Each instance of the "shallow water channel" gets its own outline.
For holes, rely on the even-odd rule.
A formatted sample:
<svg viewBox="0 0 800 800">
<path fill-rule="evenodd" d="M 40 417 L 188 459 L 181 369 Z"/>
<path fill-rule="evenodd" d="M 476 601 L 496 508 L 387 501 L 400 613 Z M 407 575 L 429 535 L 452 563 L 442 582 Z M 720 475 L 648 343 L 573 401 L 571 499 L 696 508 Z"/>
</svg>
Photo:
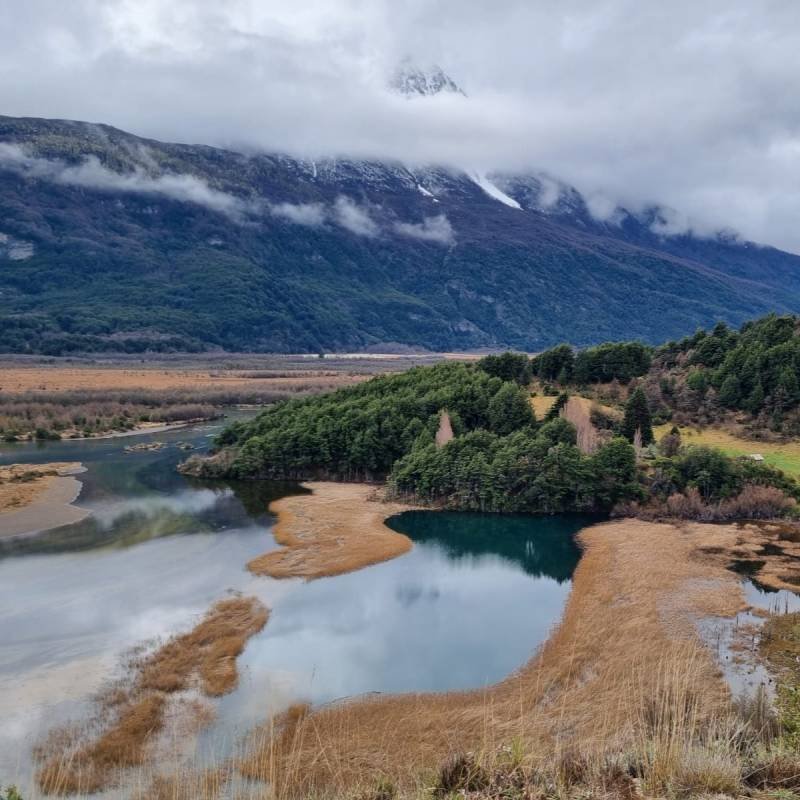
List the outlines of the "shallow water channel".
<svg viewBox="0 0 800 800">
<path fill-rule="evenodd" d="M 573 535 L 592 519 L 578 516 L 545 518 L 412 512 L 393 518 L 391 526 L 411 536 L 416 545 L 406 556 L 350 574 L 307 583 L 251 576 L 244 567 L 249 558 L 275 547 L 270 532 L 273 517 L 265 510 L 272 499 L 301 490 L 298 486 L 264 483 L 209 483 L 182 478 L 174 468 L 189 453 L 178 446 L 186 442 L 202 452 L 221 425 L 213 424 L 144 436 L 0 446 L 0 462 L 82 461 L 87 468 L 77 504 L 93 512 L 86 520 L 31 537 L 0 541 L 0 784 L 31 785 L 31 745 L 55 725 L 87 715 L 92 695 L 120 672 L 123 654 L 134 646 L 189 629 L 212 603 L 234 590 L 258 596 L 273 611 L 267 627 L 250 641 L 240 661 L 240 687 L 216 703 L 216 720 L 196 744 L 207 759 L 224 754 L 252 727 L 296 700 L 324 703 L 364 693 L 482 687 L 500 679 L 525 662 L 560 618 L 579 553 Z M 149 441 L 165 442 L 161 450 L 127 453 L 124 447 Z"/>
</svg>

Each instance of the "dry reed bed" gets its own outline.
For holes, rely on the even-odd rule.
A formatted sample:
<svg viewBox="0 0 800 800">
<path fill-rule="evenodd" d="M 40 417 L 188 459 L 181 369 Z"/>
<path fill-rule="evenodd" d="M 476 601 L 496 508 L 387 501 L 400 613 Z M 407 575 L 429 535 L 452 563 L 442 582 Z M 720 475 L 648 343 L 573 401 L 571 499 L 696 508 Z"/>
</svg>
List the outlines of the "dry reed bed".
<svg viewBox="0 0 800 800">
<path fill-rule="evenodd" d="M 592 454 L 597 450 L 599 443 L 598 433 L 591 420 L 591 402 L 582 397 L 570 396 L 561 412 L 561 416 L 569 422 L 573 424 L 576 430 L 576 444 L 583 454 Z"/>
<path fill-rule="evenodd" d="M 718 667 L 697 636 L 695 620 L 705 616 L 732 616 L 744 606 L 740 581 L 720 563 L 697 557 L 697 547 L 708 536 L 717 536 L 717 526 L 696 525 L 684 528 L 634 519 L 592 526 L 580 535 L 586 551 L 575 573 L 573 588 L 561 624 L 529 663 L 512 676 L 485 691 L 381 696 L 308 712 L 299 706 L 255 735 L 251 751 L 238 767 L 246 777 L 272 781 L 279 796 L 336 795 L 349 793 L 383 779 L 406 791 L 422 776 L 429 776 L 454 752 L 494 753 L 513 742 L 532 759 L 548 763 L 566 753 L 600 754 L 634 748 L 644 740 L 643 724 L 664 705 L 691 710 L 692 726 L 726 715 L 730 698 Z M 662 735 L 678 734 L 667 725 Z"/>
<path fill-rule="evenodd" d="M 112 687 L 100 697 L 97 718 L 85 728 L 64 728 L 53 731 L 37 748 L 34 754 L 40 765 L 37 774 L 37 782 L 44 793 L 61 795 L 96 792 L 117 785 L 126 769 L 143 766 L 148 760 L 156 735 L 163 729 L 170 698 L 194 687 L 207 697 L 217 697 L 234 689 L 238 680 L 236 661 L 249 639 L 266 625 L 270 613 L 257 599 L 237 597 L 218 601 L 191 631 L 174 637 L 152 653 L 134 659 L 130 665 L 130 675 L 123 685 Z M 190 702 L 187 707 L 197 710 Z"/>
<path fill-rule="evenodd" d="M 71 475 L 79 471 L 83 466 L 77 462 L 56 462 L 45 464 L 14 464 L 0 467 L 0 513 L 18 510 L 34 502 L 51 483 L 56 478 Z"/>
<path fill-rule="evenodd" d="M 404 504 L 383 502 L 378 499 L 378 490 L 370 485 L 327 482 L 310 482 L 303 485 L 312 490 L 312 494 L 282 498 L 270 504 L 270 511 L 279 516 L 273 532 L 275 540 L 283 547 L 257 557 L 248 563 L 248 569 L 255 574 L 279 578 L 301 577 L 308 580 L 346 573 L 399 556 L 411 549 L 412 543 L 409 538 L 388 528 L 384 523 L 388 517 L 412 508 Z"/>
<path fill-rule="evenodd" d="M 367 379 L 369 375 L 319 369 L 284 373 L 275 371 L 256 372 L 200 370 L 36 367 L 3 369 L 0 381 L 0 435 L 10 438 L 26 437 L 47 432 L 70 438 L 102 434 L 117 430 L 139 429 L 146 422 L 169 423 L 213 418 L 220 408 L 233 405 L 256 406 L 334 390 Z"/>
<path fill-rule="evenodd" d="M 145 389 L 163 391 L 168 390 L 241 389 L 256 390 L 282 386 L 298 389 L 323 383 L 327 385 L 342 385 L 364 378 L 343 371 L 337 372 L 323 367 L 295 372 L 268 370 L 256 373 L 251 370 L 169 369 L 148 368 L 136 369 L 113 367 L 102 368 L 49 366 L 3 367 L 0 389 L 4 394 L 40 394 L 79 391 L 139 391 Z"/>
</svg>

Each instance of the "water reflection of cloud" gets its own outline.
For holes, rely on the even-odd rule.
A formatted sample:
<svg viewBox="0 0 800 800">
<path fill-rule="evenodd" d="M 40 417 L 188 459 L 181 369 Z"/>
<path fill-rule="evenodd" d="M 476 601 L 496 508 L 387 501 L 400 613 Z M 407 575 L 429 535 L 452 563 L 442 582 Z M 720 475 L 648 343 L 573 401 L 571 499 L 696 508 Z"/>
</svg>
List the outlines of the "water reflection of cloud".
<svg viewBox="0 0 800 800">
<path fill-rule="evenodd" d="M 85 700 L 119 667 L 121 653 L 136 644 L 189 628 L 211 603 L 229 590 L 245 586 L 252 580 L 243 565 L 262 550 L 269 538 L 263 526 L 251 525 L 224 533 L 154 539 L 128 549 L 109 549 L 0 560 L 0 628 L 3 632 L 3 646 L 0 650 L 0 719 L 5 720 L 0 733 L 0 776 L 5 781 L 24 775 L 33 737 L 49 725 L 78 716 L 86 710 Z M 13 727 L 14 737 L 7 736 Z"/>
<path fill-rule="evenodd" d="M 176 513 L 200 514 L 211 509 L 221 501 L 233 497 L 233 492 L 229 487 L 220 489 L 189 489 L 170 495 L 153 494 L 116 501 L 112 503 L 102 502 L 88 506 L 100 522 L 107 526 L 113 524 L 115 519 L 129 512 L 140 512 L 151 515 L 165 511 Z"/>
<path fill-rule="evenodd" d="M 242 662 L 256 683 L 275 673 L 293 673 L 299 694 L 318 703 L 371 691 L 399 691 L 478 687 L 502 678 L 524 663 L 560 617 L 569 587 L 552 578 L 533 578 L 519 565 L 499 557 L 452 559 L 441 548 L 426 543 L 402 558 L 329 581 L 316 581 L 282 597 L 274 606 L 273 615 L 263 634 L 251 641 Z M 223 704 L 238 703 L 241 699 L 226 699 Z"/>
</svg>

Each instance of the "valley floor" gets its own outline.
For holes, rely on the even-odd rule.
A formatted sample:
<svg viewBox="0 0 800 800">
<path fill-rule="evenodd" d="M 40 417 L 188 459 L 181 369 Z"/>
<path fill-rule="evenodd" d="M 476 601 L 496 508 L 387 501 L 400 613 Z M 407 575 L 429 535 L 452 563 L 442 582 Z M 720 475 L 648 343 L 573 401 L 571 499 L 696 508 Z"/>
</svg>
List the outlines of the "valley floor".
<svg viewBox="0 0 800 800">
<path fill-rule="evenodd" d="M 86 438 L 142 432 L 155 432 L 173 425 L 219 416 L 222 409 L 233 406 L 260 406 L 286 399 L 330 391 L 362 381 L 376 374 L 406 370 L 415 365 L 432 363 L 452 356 L 443 354 L 415 355 L 376 355 L 294 356 L 216 353 L 193 355 L 166 355 L 141 358 L 114 356 L 99 358 L 57 358 L 0 356 L 0 439 L 11 441 L 39 438 Z"/>
</svg>

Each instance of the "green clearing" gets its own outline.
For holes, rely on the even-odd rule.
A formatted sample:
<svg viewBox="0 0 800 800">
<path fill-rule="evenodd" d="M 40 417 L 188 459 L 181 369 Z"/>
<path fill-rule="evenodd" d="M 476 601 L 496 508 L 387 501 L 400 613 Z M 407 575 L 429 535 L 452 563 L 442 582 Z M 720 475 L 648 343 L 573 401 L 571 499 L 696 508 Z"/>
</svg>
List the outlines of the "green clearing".
<svg viewBox="0 0 800 800">
<path fill-rule="evenodd" d="M 796 478 L 800 477 L 800 440 L 780 443 L 759 441 L 746 439 L 717 428 L 696 429 L 690 428 L 679 428 L 683 443 L 689 445 L 704 445 L 714 447 L 731 456 L 762 454 L 765 463 L 780 469 Z M 665 424 L 653 429 L 657 440 L 672 429 L 671 424 Z"/>
</svg>

